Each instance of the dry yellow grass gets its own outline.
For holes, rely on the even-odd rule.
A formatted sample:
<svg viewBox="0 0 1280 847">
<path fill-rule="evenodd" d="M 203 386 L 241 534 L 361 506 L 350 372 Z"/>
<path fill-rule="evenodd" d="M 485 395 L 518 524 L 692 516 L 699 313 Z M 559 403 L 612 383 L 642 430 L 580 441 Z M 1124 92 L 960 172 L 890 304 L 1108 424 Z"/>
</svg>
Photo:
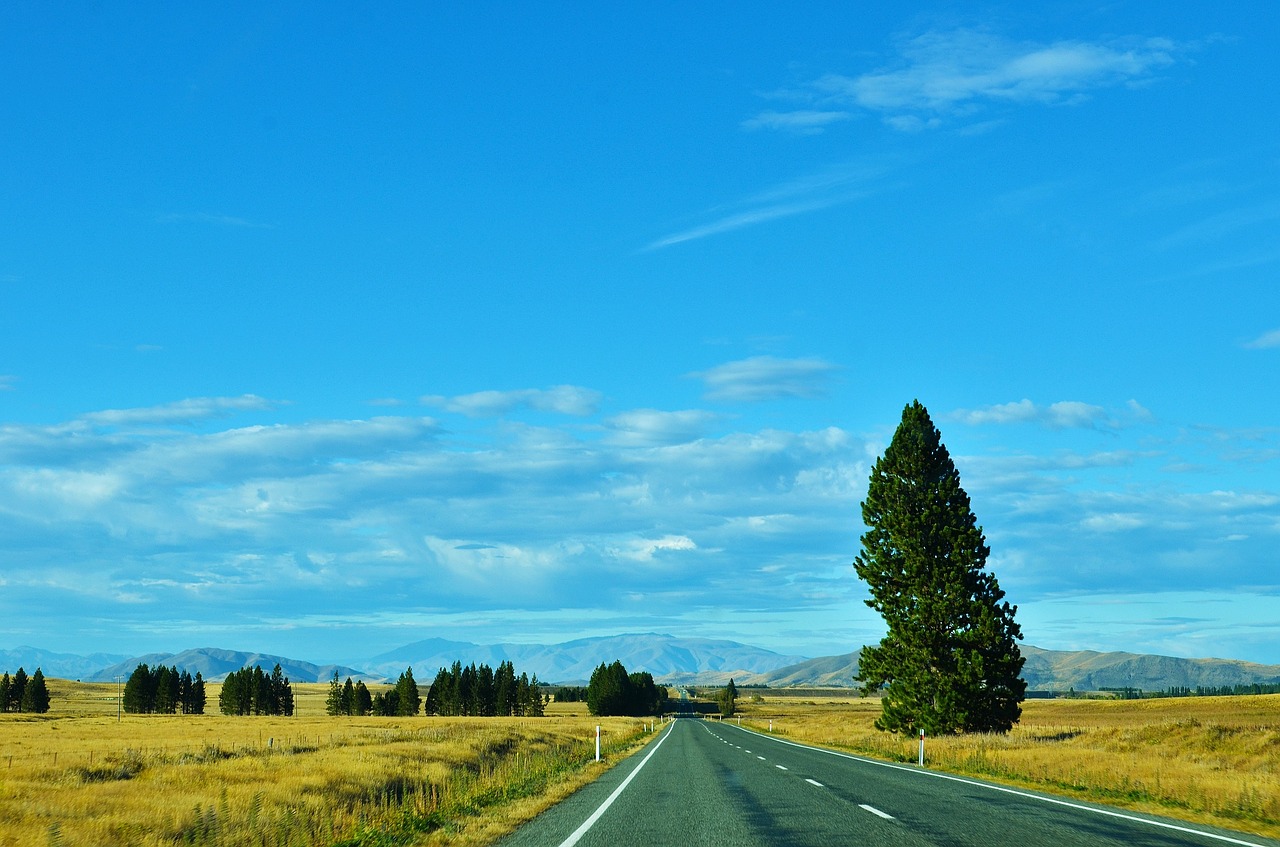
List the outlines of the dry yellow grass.
<svg viewBox="0 0 1280 847">
<path fill-rule="evenodd" d="M 1027 700 L 1020 724 L 1007 735 L 981 735 L 926 739 L 928 766 L 1006 783 L 1280 838 L 1280 695 L 1118 701 L 1114 700 Z M 763 702 L 753 702 L 752 691 L 740 701 L 744 724 L 767 730 L 770 718 L 777 733 L 816 744 L 898 761 L 916 762 L 918 741 L 878 732 L 872 725 L 880 709 L 878 701 L 850 695 L 803 699 L 779 697 L 763 692 Z"/>
<path fill-rule="evenodd" d="M 435 843 L 476 844 L 492 841 L 599 773 L 593 762 L 595 724 L 605 727 L 606 756 L 611 762 L 647 738 L 636 719 L 588 719 L 584 709 L 557 707 L 544 719 L 336 718 L 322 714 L 326 686 L 296 686 L 298 717 L 128 716 L 116 721 L 116 686 L 50 681 L 55 706 L 47 716 L 0 715 L 0 845 L 334 844 L 360 837 L 367 844 Z M 217 686 L 210 686 L 210 704 L 216 704 Z"/>
</svg>

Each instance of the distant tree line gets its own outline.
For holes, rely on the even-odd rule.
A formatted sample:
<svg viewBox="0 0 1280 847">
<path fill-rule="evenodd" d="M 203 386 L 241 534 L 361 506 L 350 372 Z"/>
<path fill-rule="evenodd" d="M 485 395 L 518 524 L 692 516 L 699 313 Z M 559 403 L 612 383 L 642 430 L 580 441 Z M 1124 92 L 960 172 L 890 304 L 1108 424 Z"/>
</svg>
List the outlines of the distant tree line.
<svg viewBox="0 0 1280 847">
<path fill-rule="evenodd" d="M 610 665 L 600 664 L 592 674 L 587 687 L 587 703 L 590 714 L 600 716 L 645 716 L 662 714 L 666 701 L 665 690 L 657 687 L 651 674 L 647 672 L 628 673 L 620 661 L 616 661 Z"/>
<path fill-rule="evenodd" d="M 294 712 L 294 697 L 289 680 L 283 673 L 281 665 L 277 662 L 270 675 L 263 672 L 261 665 L 242 669 L 229 674 L 224 681 L 219 698 L 219 706 L 222 713 L 228 715 L 278 715 L 291 716 Z"/>
<path fill-rule="evenodd" d="M 39 668 L 29 677 L 21 666 L 11 678 L 7 671 L 0 678 L 0 711 L 9 712 L 47 713 L 50 708 L 50 697 L 42 670 Z"/>
<path fill-rule="evenodd" d="M 1180 686 L 1169 687 L 1160 691 L 1145 691 L 1141 688 L 1125 687 L 1103 687 L 1098 690 L 1112 695 L 1116 698 L 1126 700 L 1210 696 L 1238 696 L 1272 694 L 1280 693 L 1280 682 L 1267 683 L 1240 684 L 1229 686 L 1199 686 L 1195 688 Z"/>
<path fill-rule="evenodd" d="M 544 702 L 540 684 L 536 677 L 522 672 L 517 678 L 512 661 L 503 661 L 496 671 L 486 664 L 464 666 L 456 661 L 450 669 L 440 668 L 428 691 L 424 709 L 428 715 L 497 716 L 520 716 L 539 717 L 544 715 Z"/>
<path fill-rule="evenodd" d="M 562 686 L 555 689 L 553 693 L 554 701 L 563 703 L 568 702 L 584 702 L 587 698 L 587 688 L 584 686 Z"/>
<path fill-rule="evenodd" d="M 193 678 L 189 671 L 159 665 L 150 669 L 147 664 L 141 662 L 130 676 L 124 687 L 122 699 L 123 710 L 128 713 L 139 714 L 159 713 L 164 714 L 204 714 L 206 703 L 205 683 L 199 671 Z"/>
</svg>

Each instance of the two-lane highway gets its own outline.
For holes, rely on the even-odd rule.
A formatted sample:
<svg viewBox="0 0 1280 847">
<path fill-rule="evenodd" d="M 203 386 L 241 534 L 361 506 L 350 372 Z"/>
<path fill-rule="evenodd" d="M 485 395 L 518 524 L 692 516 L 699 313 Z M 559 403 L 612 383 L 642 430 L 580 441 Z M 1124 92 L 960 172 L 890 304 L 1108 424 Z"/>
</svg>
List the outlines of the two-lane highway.
<svg viewBox="0 0 1280 847">
<path fill-rule="evenodd" d="M 891 765 L 813 748 L 723 723 L 682 718 L 671 723 L 656 742 L 502 841 L 503 847 L 560 847 L 604 845 L 846 845 L 1016 845 L 1020 847 L 1061 847 L 1065 845 L 1177 845 L 1191 847 L 1232 844 L 1277 847 L 1280 842 L 1079 803 L 905 766 Z"/>
</svg>

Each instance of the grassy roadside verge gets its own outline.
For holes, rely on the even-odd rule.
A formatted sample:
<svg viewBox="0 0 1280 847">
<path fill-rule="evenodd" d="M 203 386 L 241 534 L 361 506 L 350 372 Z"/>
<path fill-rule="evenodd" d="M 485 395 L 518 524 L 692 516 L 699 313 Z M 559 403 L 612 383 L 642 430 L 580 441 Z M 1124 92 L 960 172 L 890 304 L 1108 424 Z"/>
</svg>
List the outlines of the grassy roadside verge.
<svg viewBox="0 0 1280 847">
<path fill-rule="evenodd" d="M 1136 701 L 1062 700 L 1025 702 L 1022 722 L 1008 735 L 976 735 L 926 739 L 926 755 L 928 767 L 1031 789 L 1280 839 L 1280 694 L 1252 697 L 1215 697 Z M 743 702 L 743 725 L 767 733 L 771 719 L 775 734 L 820 746 L 889 761 L 916 763 L 919 742 L 874 730 L 879 702 L 852 694 L 833 697 L 797 699 L 764 695 L 761 702 Z"/>
<path fill-rule="evenodd" d="M 541 719 L 335 718 L 313 713 L 290 718 L 201 716 L 127 716 L 117 722 L 112 696 L 115 688 L 67 683 L 49 716 L 0 715 L 0 847 L 27 845 L 321 845 L 486 844 L 566 796 L 654 737 L 638 719 L 590 719 L 583 710 L 563 709 Z M 602 725 L 604 764 L 594 764 L 595 725 Z"/>
</svg>

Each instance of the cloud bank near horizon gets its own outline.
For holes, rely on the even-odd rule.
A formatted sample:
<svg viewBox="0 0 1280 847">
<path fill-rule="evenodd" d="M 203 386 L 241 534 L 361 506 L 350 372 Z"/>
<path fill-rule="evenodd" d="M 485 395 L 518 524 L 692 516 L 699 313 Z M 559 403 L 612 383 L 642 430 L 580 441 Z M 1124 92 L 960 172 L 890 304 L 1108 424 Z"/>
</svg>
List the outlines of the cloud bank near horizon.
<svg viewBox="0 0 1280 847">
<path fill-rule="evenodd" d="M 857 517 L 871 464 L 884 446 L 875 438 L 831 427 L 809 431 L 735 429 L 733 420 L 705 410 L 628 410 L 605 414 L 596 425 L 543 426 L 510 420 L 458 433 L 434 419 L 402 416 L 271 424 L 272 404 L 246 398 L 196 398 L 144 409 L 89 413 L 65 423 L 0 427 L 0 541 L 9 565 L 1 578 L 7 608 L 49 609 L 45 619 L 9 617 L 14 638 L 155 643 L 176 633 L 297 638 L 382 627 L 382 636 L 445 624 L 475 628 L 522 620 L 529 633 L 594 634 L 604 628 L 654 628 L 738 638 L 761 620 L 774 620 L 775 641 L 802 643 L 806 620 L 820 628 L 839 620 L 849 641 L 874 637 L 878 622 L 861 607 L 862 590 L 850 567 L 862 525 Z M 1025 605 L 1096 593 L 1183 591 L 1280 592 L 1266 565 L 1280 524 L 1280 491 L 1205 488 L 1176 461 L 1207 450 L 1226 455 L 1259 435 L 1213 433 L 1190 445 L 1181 434 L 1156 447 L 1148 430 L 1139 444 L 1095 450 L 961 452 L 955 456 L 994 553 L 990 564 L 1015 602 Z M 699 372 L 711 395 L 734 400 L 809 396 L 836 368 L 826 361 L 759 357 Z M 979 428 L 1017 422 L 1083 428 L 1084 436 L 1113 442 L 1126 431 L 1095 426 L 1108 413 L 1095 404 L 1018 402 L 940 415 Z M 259 421 L 203 431 L 171 427 L 176 418 L 219 415 L 226 409 Z M 1128 470 L 1162 468 L 1169 485 L 1137 488 L 1123 483 Z M 534 389 L 484 407 L 537 410 Z M 475 405 L 461 401 L 446 413 L 474 422 Z M 600 402 L 597 393 L 577 388 L 565 395 Z M 1261 435 L 1274 449 L 1280 434 Z"/>
</svg>

